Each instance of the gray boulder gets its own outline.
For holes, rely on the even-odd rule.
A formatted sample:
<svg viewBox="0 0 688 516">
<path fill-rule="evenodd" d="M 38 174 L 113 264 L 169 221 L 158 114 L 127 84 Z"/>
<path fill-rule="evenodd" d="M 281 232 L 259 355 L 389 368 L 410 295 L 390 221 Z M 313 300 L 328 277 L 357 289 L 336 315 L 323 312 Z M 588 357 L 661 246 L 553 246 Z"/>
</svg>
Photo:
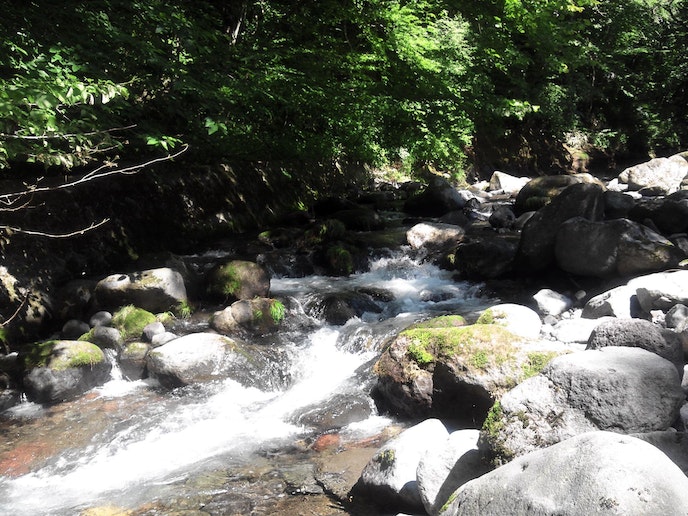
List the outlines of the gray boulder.
<svg viewBox="0 0 688 516">
<path fill-rule="evenodd" d="M 638 348 L 608 347 L 597 350 L 589 350 L 558 357 L 551 361 L 540 374 L 523 382 L 504 395 L 499 403 L 492 408 L 481 433 L 481 448 L 496 458 L 496 462 L 505 462 L 541 447 L 545 447 L 584 432 L 595 430 L 608 430 L 625 433 L 665 430 L 675 421 L 685 398 L 676 368 L 669 362 L 653 353 Z"/>
<path fill-rule="evenodd" d="M 120 331 L 116 328 L 104 326 L 95 326 L 88 334 L 88 340 L 103 349 L 112 349 L 119 352 L 123 347 L 124 343 L 124 340 Z"/>
<path fill-rule="evenodd" d="M 151 348 L 150 344 L 136 341 L 126 345 L 122 351 L 119 358 L 119 363 L 122 374 L 127 380 L 135 381 L 146 377 L 146 357 Z"/>
<path fill-rule="evenodd" d="M 427 187 L 407 200 L 404 205 L 404 211 L 412 215 L 417 216 L 439 217 L 453 211 L 462 209 L 466 202 L 465 198 L 453 187 L 445 180 L 438 178 L 432 181 Z"/>
<path fill-rule="evenodd" d="M 526 212 L 538 210 L 549 203 L 567 188 L 576 184 L 586 183 L 590 184 L 597 183 L 601 184 L 592 175 L 583 173 L 585 174 L 561 175 L 543 176 L 534 178 L 527 182 L 525 186 L 518 193 L 515 200 L 515 210 L 518 215 L 522 214 Z"/>
<path fill-rule="evenodd" d="M 499 277 L 512 270 L 518 245 L 516 241 L 505 238 L 491 237 L 480 237 L 460 244 L 454 252 L 454 266 L 464 277 L 480 279 Z"/>
<path fill-rule="evenodd" d="M 598 325 L 610 318 L 606 317 L 601 317 L 597 319 L 581 318 L 563 319 L 554 325 L 551 330 L 551 335 L 557 342 L 566 343 L 574 343 L 587 344 L 591 334 Z"/>
<path fill-rule="evenodd" d="M 658 187 L 662 194 L 669 194 L 678 191 L 684 178 L 688 175 L 688 162 L 680 155 L 675 155 L 670 157 L 655 158 L 647 162 L 643 163 L 627 168 L 619 174 L 619 181 L 628 185 L 630 190 L 639 190 L 645 188 Z"/>
<path fill-rule="evenodd" d="M 550 289 L 540 289 L 533 297 L 537 305 L 539 313 L 543 315 L 548 315 L 557 316 L 568 310 L 573 305 L 573 301 L 568 297 Z"/>
<path fill-rule="evenodd" d="M 576 275 L 601 277 L 630 276 L 664 269 L 676 266 L 684 254 L 668 240 L 646 226 L 624 219 L 605 221 L 592 221 L 579 217 L 567 221 L 561 225 L 555 239 L 555 253 L 557 264 L 562 270 Z"/>
<path fill-rule="evenodd" d="M 482 475 L 492 469 L 490 465 L 482 460 L 477 445 L 480 431 L 468 429 L 452 432 L 446 440 L 435 442 L 420 460 L 416 475 L 418 486 L 423 504 L 427 513 L 432 516 L 437 515 L 452 493 L 462 485 L 469 481 Z"/>
<path fill-rule="evenodd" d="M 127 305 L 133 305 L 151 312 L 163 312 L 180 303 L 187 301 L 187 294 L 182 274 L 170 268 L 159 268 L 130 274 L 113 274 L 99 281 L 95 288 L 94 294 L 97 306 L 102 309 L 114 309 Z"/>
<path fill-rule="evenodd" d="M 647 314 L 653 310 L 669 311 L 675 304 L 688 304 L 688 270 L 677 270 L 679 271 L 662 272 L 639 277 L 629 281 L 628 285 L 635 290 L 639 305 Z"/>
<path fill-rule="evenodd" d="M 66 322 L 63 326 L 60 334 L 62 339 L 69 340 L 76 340 L 84 334 L 88 332 L 90 328 L 89 324 L 83 321 L 72 319 Z"/>
<path fill-rule="evenodd" d="M 352 489 L 352 493 L 355 498 L 361 497 L 367 500 L 372 500 L 377 506 L 410 511 L 424 510 L 418 486 L 416 474 L 421 459 L 427 452 L 433 443 L 444 442 L 450 434 L 438 419 L 428 419 L 406 430 L 383 446 L 372 458 L 365 467 L 359 479 Z"/>
<path fill-rule="evenodd" d="M 649 321 L 641 319 L 611 319 L 603 322 L 594 328 L 587 345 L 587 349 L 598 349 L 609 346 L 620 346 L 637 347 L 652 352 L 674 364 L 680 375 L 683 370 L 683 351 L 680 341 L 669 334 L 665 334 L 659 327 Z"/>
<path fill-rule="evenodd" d="M 606 515 L 642 515 L 685 516 L 688 512 L 688 477 L 660 450 L 636 438 L 608 432 L 592 432 L 574 437 L 546 449 L 535 451 L 466 484 L 454 493 L 442 516 L 476 515 L 487 516 L 534 516 L 575 516 L 595 514 Z"/>
<path fill-rule="evenodd" d="M 583 183 L 570 186 L 563 191 L 548 204 L 536 212 L 528 221 L 523 228 L 516 259 L 520 267 L 530 271 L 544 270 L 555 262 L 555 247 L 556 237 L 562 224 L 571 218 L 580 217 L 594 221 L 601 220 L 604 211 L 603 194 L 603 188 L 595 184 L 587 184 Z"/>
<path fill-rule="evenodd" d="M 436 249 L 453 248 L 462 240 L 465 234 L 465 230 L 459 226 L 448 224 L 427 222 L 423 222 L 415 225 L 407 231 L 406 237 L 409 244 L 413 249 L 419 249 L 423 248 Z"/>
<path fill-rule="evenodd" d="M 682 470 L 684 474 L 688 475 L 688 435 L 684 432 L 677 432 L 672 429 L 667 431 L 661 431 L 638 434 L 633 434 L 633 436 L 651 444 L 663 452 L 668 457 Z"/>
<path fill-rule="evenodd" d="M 640 311 L 637 301 L 635 289 L 631 286 L 623 285 L 604 292 L 589 299 L 584 306 L 581 316 L 587 319 L 595 319 L 606 316 L 622 318 L 629 318 L 638 316 Z"/>
<path fill-rule="evenodd" d="M 515 196 L 531 179 L 527 177 L 516 177 L 496 170 L 492 175 L 489 184 L 489 190 L 493 192 L 498 192 L 500 191 Z"/>
</svg>

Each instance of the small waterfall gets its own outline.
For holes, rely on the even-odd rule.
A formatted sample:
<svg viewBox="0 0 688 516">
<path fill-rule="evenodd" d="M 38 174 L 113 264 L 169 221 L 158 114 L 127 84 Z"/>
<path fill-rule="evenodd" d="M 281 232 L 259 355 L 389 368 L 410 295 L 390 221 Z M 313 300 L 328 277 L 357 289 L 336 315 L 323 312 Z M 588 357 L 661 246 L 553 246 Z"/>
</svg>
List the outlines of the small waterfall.
<svg viewBox="0 0 688 516">
<path fill-rule="evenodd" d="M 94 392 L 103 400 L 96 406 L 112 411 L 102 415 L 107 423 L 90 441 L 63 451 L 32 472 L 15 478 L 0 477 L 0 513 L 18 515 L 72 515 L 87 507 L 109 504 L 131 509 L 156 498 L 171 496 L 176 483 L 219 462 L 225 468 L 251 461 L 256 452 L 292 447 L 295 442 L 337 427 L 341 435 L 371 436 L 391 421 L 377 414 L 369 395 L 372 379 L 370 372 L 385 340 L 416 320 L 441 313 L 471 311 L 486 304 L 475 285 L 453 282 L 450 273 L 400 254 L 377 259 L 368 272 L 344 278 L 318 276 L 274 279 L 271 286 L 272 296 L 287 300 L 294 317 L 305 324 L 288 325 L 268 343 L 283 350 L 273 367 L 281 367 L 288 384 L 261 389 L 243 386 L 232 379 L 162 393 L 146 381 L 128 382 L 117 367 L 113 367 L 111 381 Z M 312 298 L 349 291 L 369 294 L 380 310 L 363 313 L 335 327 L 302 311 Z M 76 404 L 73 409 L 83 415 L 86 405 Z M 332 403 L 346 409 L 333 415 Z M 108 359 L 114 361 L 114 351 L 107 351 Z"/>
</svg>

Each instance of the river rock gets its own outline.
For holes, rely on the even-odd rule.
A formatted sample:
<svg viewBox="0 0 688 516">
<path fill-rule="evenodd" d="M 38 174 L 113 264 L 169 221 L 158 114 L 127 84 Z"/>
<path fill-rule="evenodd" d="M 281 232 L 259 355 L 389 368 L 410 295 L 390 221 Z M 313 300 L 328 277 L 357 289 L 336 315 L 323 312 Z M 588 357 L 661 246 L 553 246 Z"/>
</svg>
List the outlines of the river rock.
<svg viewBox="0 0 688 516">
<path fill-rule="evenodd" d="M 91 327 L 102 326 L 109 326 L 112 322 L 113 314 L 107 311 L 98 311 L 92 315 L 89 319 L 89 324 Z"/>
<path fill-rule="evenodd" d="M 677 466 L 688 476 L 688 434 L 683 431 L 679 432 L 672 430 L 666 431 L 661 431 L 638 434 L 633 434 L 633 436 L 651 444 L 663 452 Z"/>
<path fill-rule="evenodd" d="M 480 324 L 494 324 L 505 327 L 512 334 L 528 339 L 538 339 L 542 325 L 540 317 L 535 311 L 525 306 L 511 303 L 505 303 L 492 306 L 483 312 L 480 316 L 477 322 Z"/>
<path fill-rule="evenodd" d="M 488 221 L 491 227 L 499 230 L 502 229 L 509 229 L 513 227 L 516 217 L 512 209 L 507 206 L 497 206 L 489 216 Z"/>
<path fill-rule="evenodd" d="M 545 315 L 557 316 L 568 310 L 573 305 L 573 301 L 568 297 L 553 290 L 549 289 L 540 289 L 533 297 L 537 305 L 540 314 Z"/>
<path fill-rule="evenodd" d="M 644 311 L 648 313 L 654 310 L 669 311 L 675 304 L 688 304 L 688 270 L 680 270 L 676 271 L 661 272 L 636 278 L 628 282 L 628 285 L 634 289 L 640 306 Z"/>
<path fill-rule="evenodd" d="M 643 319 L 609 319 L 596 326 L 588 340 L 587 349 L 598 349 L 609 346 L 620 346 L 637 347 L 652 352 L 674 364 L 681 376 L 683 371 L 683 350 L 679 339 L 668 333 L 662 332 L 660 328 L 651 322 Z"/>
<path fill-rule="evenodd" d="M 494 171 L 489 182 L 489 190 L 493 192 L 501 191 L 514 196 L 530 181 L 530 177 L 518 177 L 499 171 Z"/>
<path fill-rule="evenodd" d="M 423 456 L 418 465 L 416 476 L 419 490 L 423 504 L 427 513 L 432 516 L 437 515 L 452 493 L 462 485 L 471 480 L 478 477 L 493 468 L 482 460 L 477 445 L 478 439 L 480 434 L 479 430 L 467 429 L 452 432 L 447 439 L 433 443 Z"/>
<path fill-rule="evenodd" d="M 461 327 L 445 326 L 441 317 L 409 327 L 398 334 L 384 351 L 374 368 L 377 379 L 372 394 L 380 409 L 404 417 L 415 419 L 431 416 L 461 420 L 464 424 L 484 420 L 489 408 L 498 397 L 512 386 L 538 371 L 554 356 L 571 351 L 566 346 L 530 343 L 501 326 L 493 324 L 478 324 Z"/>
<path fill-rule="evenodd" d="M 127 274 L 113 274 L 99 281 L 96 285 L 94 293 L 96 305 L 101 309 L 114 309 L 127 305 L 133 305 L 152 312 L 162 312 L 170 309 L 180 303 L 187 302 L 187 296 L 186 289 L 182 275 L 178 272 L 169 268 L 160 268 Z"/>
<path fill-rule="evenodd" d="M 376 506 L 411 511 L 424 510 L 416 477 L 416 473 L 421 459 L 433 443 L 444 442 L 450 434 L 438 419 L 428 419 L 406 430 L 383 446 L 366 465 L 358 481 L 352 489 L 353 496 L 373 500 Z"/>
<path fill-rule="evenodd" d="M 160 334 L 164 333 L 166 330 L 162 322 L 156 321 L 146 325 L 143 329 L 142 334 L 143 337 L 146 342 L 152 342 L 154 336 Z"/>
<path fill-rule="evenodd" d="M 407 231 L 407 241 L 412 249 L 419 249 L 424 248 L 435 249 L 454 248 L 463 238 L 466 232 L 462 227 L 449 224 L 427 222 L 423 222 L 415 225 Z"/>
<path fill-rule="evenodd" d="M 268 271 L 258 263 L 242 260 L 231 260 L 215 267 L 208 275 L 208 293 L 215 299 L 229 300 L 250 299 L 257 297 L 268 297 L 270 286 L 270 277 Z"/>
<path fill-rule="evenodd" d="M 678 373 L 670 362 L 646 350 L 626 347 L 607 347 L 599 350 L 589 350 L 558 357 L 551 361 L 541 373 L 523 382 L 508 392 L 492 408 L 481 433 L 480 447 L 495 458 L 496 463 L 502 463 L 535 450 L 591 430 L 610 430 L 623 433 L 644 432 L 668 429 L 675 420 L 685 399 Z"/>
<path fill-rule="evenodd" d="M 459 244 L 454 253 L 454 267 L 465 277 L 471 279 L 493 279 L 504 275 L 513 269 L 513 264 L 518 245 L 517 241 L 512 239 L 495 237 L 482 237 Z"/>
<path fill-rule="evenodd" d="M 355 208 L 339 211 L 333 214 L 332 217 L 342 222 L 347 230 L 358 231 L 370 231 L 383 228 L 384 224 L 381 218 L 375 210 L 361 206 Z"/>
<path fill-rule="evenodd" d="M 204 382 L 225 377 L 227 368 L 233 360 L 247 359 L 238 353 L 239 348 L 236 342 L 228 337 L 207 333 L 196 333 L 181 337 L 154 349 L 147 356 L 147 366 L 150 376 L 158 380 L 164 387 L 173 388 L 196 383 Z"/>
<path fill-rule="evenodd" d="M 149 344 L 137 341 L 129 343 L 125 346 L 120 355 L 119 360 L 120 368 L 124 377 L 132 382 L 146 377 L 146 357 L 151 348 Z"/>
<path fill-rule="evenodd" d="M 89 324 L 83 321 L 72 319 L 64 323 L 60 334 L 61 338 L 67 340 L 76 340 L 82 335 L 86 333 L 90 330 Z"/>
<path fill-rule="evenodd" d="M 309 315 L 333 325 L 343 325 L 349 320 L 354 317 L 359 317 L 366 313 L 379 313 L 383 310 L 367 293 L 356 291 L 342 291 L 315 298 L 306 303 L 304 308 Z"/>
<path fill-rule="evenodd" d="M 464 516 L 540 515 L 577 516 L 585 514 L 615 515 L 624 514 L 631 515 L 652 514 L 672 516 L 685 515 L 688 504 L 688 477 L 660 450 L 639 439 L 610 432 L 590 432 L 569 439 L 542 450 L 535 451 L 466 484 L 457 490 L 445 510 L 441 512 L 442 516 Z"/>
<path fill-rule="evenodd" d="M 536 212 L 525 225 L 522 232 L 516 259 L 518 264 L 527 271 L 536 271 L 544 269 L 553 264 L 555 260 L 555 245 L 557 234 L 562 224 L 571 218 L 580 217 L 593 221 L 601 220 L 604 210 L 604 204 L 602 199 L 603 189 L 599 185 L 582 183 L 573 185 L 567 188 L 548 204 Z"/>
<path fill-rule="evenodd" d="M 628 218 L 629 213 L 636 204 L 636 200 L 634 196 L 624 192 L 613 191 L 608 188 L 604 193 L 603 197 L 605 206 L 605 217 L 609 219 L 624 218 Z"/>
<path fill-rule="evenodd" d="M 640 308 L 638 304 L 635 290 L 632 286 L 622 285 L 611 289 L 589 299 L 586 303 L 582 311 L 581 316 L 587 319 L 595 319 L 607 316 L 622 318 L 630 318 L 639 316 L 640 312 Z"/>
<path fill-rule="evenodd" d="M 178 335 L 174 333 L 169 331 L 164 332 L 159 334 L 155 334 L 152 338 L 150 343 L 152 347 L 159 347 L 179 337 Z"/>
<path fill-rule="evenodd" d="M 439 178 L 434 178 L 427 187 L 411 197 L 406 201 L 403 208 L 405 212 L 411 215 L 423 217 L 440 217 L 445 214 L 453 211 L 463 209 L 466 202 L 465 198 L 452 186 L 446 180 Z"/>
<path fill-rule="evenodd" d="M 563 343 L 575 343 L 586 344 L 595 328 L 604 321 L 609 319 L 609 317 L 601 317 L 596 319 L 582 318 L 563 319 L 555 324 L 550 331 L 552 337 L 555 341 Z"/>
<path fill-rule="evenodd" d="M 608 221 L 591 221 L 581 217 L 577 217 L 564 222 L 557 233 L 555 243 L 555 256 L 559 268 L 572 274 L 583 276 L 608 277 L 617 276 L 631 276 L 664 269 L 676 266 L 684 254 L 668 240 L 646 226 L 624 219 L 619 219 Z"/>
<path fill-rule="evenodd" d="M 536 177 L 528 181 L 518 193 L 515 200 L 515 210 L 518 215 L 531 211 L 536 211 L 548 204 L 568 187 L 582 183 L 603 185 L 590 174 L 575 174 L 573 175 L 557 175 Z"/>
<path fill-rule="evenodd" d="M 120 331 L 116 328 L 104 326 L 96 326 L 89 331 L 85 339 L 92 342 L 102 349 L 112 349 L 118 352 L 122 350 L 124 344 L 124 340 Z"/>
<path fill-rule="evenodd" d="M 685 191 L 679 191 L 665 199 L 662 203 L 650 216 L 652 221 L 664 234 L 669 235 L 686 232 L 688 229 L 688 199 L 684 197 Z"/>
<path fill-rule="evenodd" d="M 675 155 L 667 158 L 663 157 L 653 159 L 647 162 L 643 163 L 627 168 L 619 174 L 619 181 L 628 185 L 629 189 L 634 190 L 651 187 L 659 187 L 662 194 L 669 194 L 678 191 L 684 178 L 688 175 L 688 162 L 680 155 Z"/>
<path fill-rule="evenodd" d="M 74 399 L 92 388 L 106 382 L 110 376 L 111 365 L 107 360 L 102 350 L 94 344 L 86 341 L 62 341 L 58 340 L 35 344 L 24 360 L 28 371 L 24 378 L 24 387 L 30 400 L 40 403 L 51 404 Z"/>
</svg>

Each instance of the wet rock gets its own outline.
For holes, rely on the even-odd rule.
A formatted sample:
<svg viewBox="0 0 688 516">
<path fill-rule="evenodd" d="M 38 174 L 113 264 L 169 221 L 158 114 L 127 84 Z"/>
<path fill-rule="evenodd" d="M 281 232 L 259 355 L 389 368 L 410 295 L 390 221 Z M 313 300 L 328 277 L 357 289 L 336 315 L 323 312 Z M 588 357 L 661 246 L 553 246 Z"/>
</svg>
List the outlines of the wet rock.
<svg viewBox="0 0 688 516">
<path fill-rule="evenodd" d="M 178 272 L 169 268 L 159 268 L 128 274 L 113 274 L 99 281 L 96 285 L 94 293 L 96 305 L 102 309 L 113 309 L 127 305 L 133 305 L 152 312 L 163 312 L 180 303 L 187 301 L 186 289 L 182 275 Z"/>
<path fill-rule="evenodd" d="M 160 334 L 164 333 L 166 330 L 162 322 L 156 321 L 146 325 L 143 329 L 142 334 L 143 337 L 146 342 L 151 342 L 154 336 Z"/>
<path fill-rule="evenodd" d="M 602 184 L 589 174 L 576 174 L 574 175 L 557 175 L 536 177 L 527 182 L 525 186 L 520 190 L 516 197 L 514 206 L 516 214 L 520 215 L 526 212 L 532 211 L 536 211 L 548 204 L 568 187 L 578 184 Z"/>
<path fill-rule="evenodd" d="M 532 452 L 463 486 L 452 496 L 451 503 L 439 514 L 443 516 L 555 514 L 563 516 L 577 516 L 583 514 L 615 515 L 620 514 L 651 514 L 676 515 L 685 514 L 685 508 L 688 504 L 688 479 L 670 459 L 658 449 L 638 439 L 609 432 L 592 432 L 577 436 L 543 450 Z"/>
<path fill-rule="evenodd" d="M 116 328 L 104 326 L 96 326 L 88 332 L 89 333 L 85 336 L 85 340 L 92 342 L 102 349 L 112 349 L 118 352 L 122 350 L 124 344 L 124 340 L 120 331 Z"/>
<path fill-rule="evenodd" d="M 142 342 L 130 342 L 122 351 L 119 358 L 120 368 L 124 377 L 129 380 L 134 381 L 145 378 L 147 374 L 146 369 L 146 357 L 152 346 Z"/>
<path fill-rule="evenodd" d="M 480 448 L 493 457 L 496 463 L 504 463 L 539 448 L 543 448 L 582 433 L 595 430 L 608 430 L 625 433 L 667 430 L 675 420 L 685 399 L 676 369 L 670 362 L 646 350 L 626 347 L 607 347 L 599 350 L 589 350 L 558 357 L 551 361 L 541 373 L 523 382 L 508 392 L 493 406 L 481 432 Z"/>
<path fill-rule="evenodd" d="M 305 308 L 307 313 L 332 325 L 343 325 L 349 320 L 354 317 L 361 317 L 365 312 L 374 313 L 379 313 L 383 310 L 370 296 L 364 293 L 355 291 L 345 291 L 327 295 L 321 298 L 314 299 L 306 304 Z"/>
<path fill-rule="evenodd" d="M 76 340 L 82 335 L 86 333 L 90 330 L 89 324 L 83 321 L 72 319 L 64 323 L 60 334 L 62 339 L 69 340 Z"/>
<path fill-rule="evenodd" d="M 102 384 L 110 378 L 111 365 L 106 359 L 102 350 L 93 343 L 82 341 L 48 341 L 41 343 L 34 344 L 24 359 L 27 370 L 24 380 L 24 387 L 30 399 L 39 403 L 51 404 L 73 399 L 94 387 Z"/>
<path fill-rule="evenodd" d="M 112 317 L 113 317 L 111 313 L 107 311 L 98 311 L 91 316 L 89 320 L 89 324 L 91 327 L 102 326 L 107 326 L 111 325 L 112 321 Z"/>
</svg>

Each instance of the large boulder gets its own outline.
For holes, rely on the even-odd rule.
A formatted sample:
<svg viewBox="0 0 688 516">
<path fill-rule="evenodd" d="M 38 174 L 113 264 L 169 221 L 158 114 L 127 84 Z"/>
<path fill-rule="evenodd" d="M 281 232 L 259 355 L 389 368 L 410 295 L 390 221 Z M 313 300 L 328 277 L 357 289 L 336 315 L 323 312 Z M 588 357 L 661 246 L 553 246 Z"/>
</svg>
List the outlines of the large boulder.
<svg viewBox="0 0 688 516">
<path fill-rule="evenodd" d="M 646 226 L 624 219 L 618 219 L 607 221 L 591 221 L 578 216 L 563 223 L 556 235 L 555 246 L 555 255 L 558 266 L 564 271 L 581 276 L 610 277 L 617 276 L 629 276 L 662 270 L 676 266 L 683 257 L 683 253 L 668 240 Z"/>
<path fill-rule="evenodd" d="M 608 430 L 625 433 L 665 430 L 674 422 L 685 399 L 679 376 L 673 364 L 653 353 L 639 348 L 619 347 L 608 347 L 598 350 L 588 350 L 555 358 L 543 369 L 542 373 L 521 383 L 507 393 L 492 408 L 481 433 L 481 448 L 494 457 L 495 462 L 502 463 L 540 448 L 545 447 L 587 431 Z"/>
<path fill-rule="evenodd" d="M 466 423 L 483 420 L 495 399 L 522 380 L 537 373 L 552 358 L 569 350 L 563 345 L 552 346 L 542 343 L 535 344 L 510 332 L 507 328 L 496 324 L 478 324 L 466 326 L 447 324 L 448 317 L 440 317 L 410 327 L 398 334 L 384 351 L 374 368 L 377 377 L 373 395 L 380 409 L 404 417 L 415 419 L 431 416 L 460 420 Z"/>
<path fill-rule="evenodd" d="M 688 173 L 688 162 L 682 155 L 676 155 L 669 157 L 655 158 L 647 162 L 643 163 L 627 168 L 619 174 L 619 181 L 628 185 L 629 190 L 639 190 L 645 188 L 657 187 L 662 194 L 670 194 L 677 191 L 681 187 L 681 183 Z"/>
<path fill-rule="evenodd" d="M 685 515 L 688 504 L 688 478 L 665 454 L 651 445 L 638 439 L 609 432 L 592 432 L 577 436 L 543 450 L 533 452 L 464 485 L 455 492 L 441 515 L 448 516 L 556 515 L 560 516 L 601 515 Z"/>
<path fill-rule="evenodd" d="M 529 181 L 521 188 L 516 197 L 514 206 L 515 210 L 518 215 L 531 211 L 535 211 L 550 203 L 555 198 L 567 188 L 573 185 L 582 183 L 603 185 L 590 174 L 585 174 L 561 175 L 543 176 L 534 178 Z"/>
<path fill-rule="evenodd" d="M 426 511 L 429 515 L 434 516 L 438 514 L 453 492 L 467 482 L 482 475 L 492 469 L 490 465 L 482 460 L 477 446 L 480 430 L 467 429 L 452 432 L 447 439 L 437 441 L 431 445 L 419 462 L 416 475 L 419 491 Z"/>
<path fill-rule="evenodd" d="M 678 304 L 688 304 L 688 270 L 676 270 L 656 273 L 636 278 L 628 282 L 628 286 L 635 290 L 636 296 L 641 309 L 648 313 L 654 310 L 668 311 L 674 306 Z"/>
<path fill-rule="evenodd" d="M 187 295 L 184 281 L 181 273 L 169 268 L 159 268 L 128 274 L 113 274 L 99 281 L 96 285 L 94 292 L 96 305 L 102 309 L 114 309 L 127 305 L 133 305 L 152 312 L 162 312 L 168 310 L 181 303 L 187 302 Z"/>
<path fill-rule="evenodd" d="M 555 243 L 557 234 L 562 224 L 571 218 L 580 217 L 593 221 L 601 220 L 604 211 L 603 190 L 599 185 L 582 183 L 568 187 L 548 204 L 536 212 L 528 221 L 523 228 L 516 259 L 519 266 L 528 271 L 536 271 L 544 269 L 553 264 L 555 259 Z"/>
<path fill-rule="evenodd" d="M 247 371 L 252 369 L 252 358 L 243 351 L 237 341 L 224 336 L 208 333 L 195 333 L 178 338 L 152 350 L 147 354 L 146 361 L 149 375 L 159 381 L 164 387 L 172 388 L 230 377 L 232 373 L 241 372 L 243 377 Z"/>
<path fill-rule="evenodd" d="M 514 196 L 518 194 L 524 186 L 531 181 L 529 177 L 518 177 L 499 171 L 494 171 L 489 182 L 489 190 L 493 192 L 502 192 Z"/>
<path fill-rule="evenodd" d="M 24 358 L 24 362 L 27 372 L 24 378 L 24 387 L 30 400 L 40 403 L 51 404 L 73 399 L 93 388 L 106 382 L 110 377 L 111 365 L 107 360 L 102 350 L 94 344 L 86 341 L 66 341 L 58 340 L 32 344 Z"/>
<path fill-rule="evenodd" d="M 428 419 L 406 430 L 383 446 L 372 458 L 365 467 L 358 481 L 352 489 L 352 495 L 356 498 L 360 497 L 374 502 L 376 506 L 411 511 L 424 510 L 418 486 L 416 474 L 420 460 L 434 443 L 445 441 L 449 434 L 443 424 L 437 419 Z"/>
<path fill-rule="evenodd" d="M 534 310 L 522 305 L 511 303 L 504 303 L 495 305 L 482 312 L 477 321 L 480 324 L 494 324 L 505 327 L 511 333 L 526 339 L 538 339 L 542 325 L 540 317 Z"/>
<path fill-rule="evenodd" d="M 637 300 L 634 287 L 627 285 L 621 285 L 590 298 L 586 303 L 582 311 L 581 316 L 588 319 L 595 319 L 606 316 L 622 318 L 627 318 L 636 317 L 639 313 L 640 309 Z"/>
<path fill-rule="evenodd" d="M 269 297 L 270 279 L 268 271 L 258 263 L 242 260 L 231 260 L 215 267 L 208 275 L 208 294 L 216 299 L 235 301 L 241 299 L 251 299 L 255 297 Z"/>
</svg>

